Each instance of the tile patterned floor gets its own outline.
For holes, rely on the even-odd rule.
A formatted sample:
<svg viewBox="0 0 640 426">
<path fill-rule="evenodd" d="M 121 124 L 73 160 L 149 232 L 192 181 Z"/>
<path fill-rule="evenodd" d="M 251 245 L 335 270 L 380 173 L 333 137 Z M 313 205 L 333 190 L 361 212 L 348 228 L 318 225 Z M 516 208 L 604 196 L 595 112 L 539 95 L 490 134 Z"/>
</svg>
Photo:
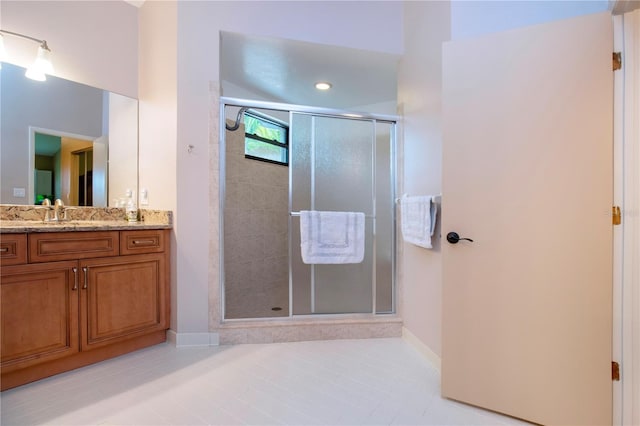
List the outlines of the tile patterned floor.
<svg viewBox="0 0 640 426">
<path fill-rule="evenodd" d="M 163 344 L 0 393 L 1 421 L 2 425 L 220 425 L 523 425 L 527 423 L 439 398 L 439 374 L 415 349 L 401 338 L 384 339 L 319 341 L 271 344 L 184 348 Z"/>
</svg>

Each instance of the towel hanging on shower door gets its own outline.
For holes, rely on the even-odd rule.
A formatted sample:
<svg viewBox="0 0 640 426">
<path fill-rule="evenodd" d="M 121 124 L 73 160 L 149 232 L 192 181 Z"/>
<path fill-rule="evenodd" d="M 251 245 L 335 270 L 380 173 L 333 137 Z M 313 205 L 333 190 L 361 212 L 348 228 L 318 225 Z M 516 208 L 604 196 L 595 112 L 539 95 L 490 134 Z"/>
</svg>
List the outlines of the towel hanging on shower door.
<svg viewBox="0 0 640 426">
<path fill-rule="evenodd" d="M 365 214 L 360 212 L 308 211 L 300 211 L 301 251 L 303 262 L 307 264 L 338 264 L 361 263 L 364 257 L 364 245 L 365 241 L 364 230 Z"/>
</svg>

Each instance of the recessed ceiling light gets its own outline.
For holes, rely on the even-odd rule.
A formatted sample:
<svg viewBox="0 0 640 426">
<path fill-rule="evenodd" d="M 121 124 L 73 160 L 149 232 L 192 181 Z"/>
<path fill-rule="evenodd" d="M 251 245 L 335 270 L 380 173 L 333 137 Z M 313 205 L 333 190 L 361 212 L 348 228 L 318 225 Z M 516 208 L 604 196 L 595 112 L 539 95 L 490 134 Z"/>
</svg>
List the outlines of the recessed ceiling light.
<svg viewBox="0 0 640 426">
<path fill-rule="evenodd" d="M 318 82 L 315 84 L 315 88 L 319 90 L 329 90 L 332 86 L 330 83 L 326 82 Z"/>
</svg>

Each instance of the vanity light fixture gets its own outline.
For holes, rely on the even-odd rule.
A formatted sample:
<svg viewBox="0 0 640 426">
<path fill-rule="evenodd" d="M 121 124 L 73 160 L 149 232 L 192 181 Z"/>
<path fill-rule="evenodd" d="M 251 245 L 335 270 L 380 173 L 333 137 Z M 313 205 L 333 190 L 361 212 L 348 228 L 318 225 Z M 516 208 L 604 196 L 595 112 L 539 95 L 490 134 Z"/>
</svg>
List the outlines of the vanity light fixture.
<svg viewBox="0 0 640 426">
<path fill-rule="evenodd" d="M 332 86 L 332 84 L 328 82 L 318 82 L 316 83 L 315 84 L 315 88 L 319 90 L 325 91 L 330 89 Z"/>
<path fill-rule="evenodd" d="M 33 41 L 39 44 L 36 58 L 33 64 L 29 67 L 25 73 L 25 77 L 38 81 L 46 81 L 46 74 L 51 74 L 54 72 L 50 57 L 51 55 L 51 51 L 48 46 L 46 41 L 38 39 L 22 34 L 4 30 L 0 30 L 0 59 L 5 60 L 6 54 L 4 50 L 3 35 L 10 35 Z"/>
</svg>

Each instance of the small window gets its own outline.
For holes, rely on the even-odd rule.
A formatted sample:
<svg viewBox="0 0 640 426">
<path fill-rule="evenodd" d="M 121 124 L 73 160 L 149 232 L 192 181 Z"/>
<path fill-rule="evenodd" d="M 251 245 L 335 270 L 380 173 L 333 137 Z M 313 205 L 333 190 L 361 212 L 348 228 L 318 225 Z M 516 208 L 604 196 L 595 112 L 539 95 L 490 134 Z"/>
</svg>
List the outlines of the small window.
<svg viewBox="0 0 640 426">
<path fill-rule="evenodd" d="M 277 164 L 288 165 L 288 126 L 273 119 L 268 118 L 250 111 L 244 112 L 245 138 L 245 158 L 253 159 Z"/>
</svg>

